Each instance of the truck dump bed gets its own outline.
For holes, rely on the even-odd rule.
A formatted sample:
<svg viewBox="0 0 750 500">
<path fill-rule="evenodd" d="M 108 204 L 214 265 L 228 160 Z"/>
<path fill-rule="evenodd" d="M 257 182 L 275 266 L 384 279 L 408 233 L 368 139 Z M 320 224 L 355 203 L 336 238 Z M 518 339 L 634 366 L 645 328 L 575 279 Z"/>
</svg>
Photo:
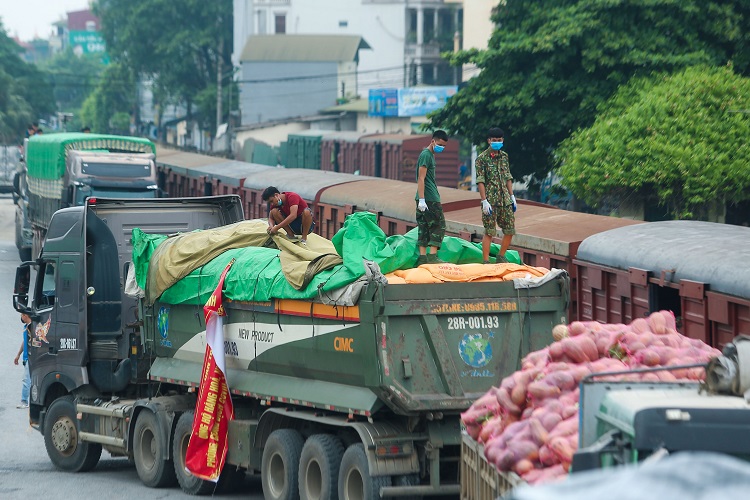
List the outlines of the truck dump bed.
<svg viewBox="0 0 750 500">
<path fill-rule="evenodd" d="M 371 281 L 355 306 L 337 307 L 304 300 L 275 299 L 265 302 L 228 302 L 224 330 L 224 341 L 229 386 L 232 393 L 361 415 L 371 415 L 386 406 L 399 415 L 424 411 L 458 413 L 507 375 L 518 369 L 524 355 L 550 344 L 552 326 L 564 321 L 567 304 L 567 276 L 564 272 L 543 285 L 529 289 L 516 289 L 513 282 L 386 285 Z M 151 339 L 157 356 L 150 375 L 157 380 L 198 385 L 205 348 L 205 331 L 201 306 L 157 303 L 146 313 L 146 332 L 160 332 Z"/>
</svg>

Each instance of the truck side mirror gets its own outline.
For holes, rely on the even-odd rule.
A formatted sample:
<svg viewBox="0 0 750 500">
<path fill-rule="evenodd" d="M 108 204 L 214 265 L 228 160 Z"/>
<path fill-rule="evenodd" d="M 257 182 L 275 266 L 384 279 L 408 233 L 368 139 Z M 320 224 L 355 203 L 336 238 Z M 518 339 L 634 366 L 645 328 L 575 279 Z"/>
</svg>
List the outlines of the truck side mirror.
<svg viewBox="0 0 750 500">
<path fill-rule="evenodd" d="M 21 313 L 30 314 L 31 310 L 28 305 L 28 296 L 30 280 L 30 267 L 28 263 L 25 263 L 17 268 L 14 286 L 13 299 L 13 303 L 14 309 Z"/>
<path fill-rule="evenodd" d="M 14 294 L 23 294 L 28 295 L 29 288 L 30 282 L 30 266 L 27 262 L 17 267 L 16 274 L 14 285 Z"/>
</svg>

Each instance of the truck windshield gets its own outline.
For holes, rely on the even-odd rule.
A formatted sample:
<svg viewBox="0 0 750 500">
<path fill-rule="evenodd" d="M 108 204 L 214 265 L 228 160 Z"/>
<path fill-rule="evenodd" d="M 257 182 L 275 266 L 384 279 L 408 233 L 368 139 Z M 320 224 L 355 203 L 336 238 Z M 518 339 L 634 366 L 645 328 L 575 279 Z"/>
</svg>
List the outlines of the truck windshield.
<svg viewBox="0 0 750 500">
<path fill-rule="evenodd" d="M 103 163 L 83 162 L 81 168 L 83 174 L 99 177 L 137 178 L 147 178 L 151 176 L 151 166 L 148 162 L 141 164 L 125 164 Z"/>
</svg>

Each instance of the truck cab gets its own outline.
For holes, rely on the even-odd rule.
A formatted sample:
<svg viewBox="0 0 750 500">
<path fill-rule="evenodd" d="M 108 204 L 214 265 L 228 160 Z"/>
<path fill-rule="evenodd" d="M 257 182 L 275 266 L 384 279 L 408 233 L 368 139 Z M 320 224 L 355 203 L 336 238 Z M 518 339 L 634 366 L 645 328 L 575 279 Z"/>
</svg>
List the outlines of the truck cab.
<svg viewBox="0 0 750 500">
<path fill-rule="evenodd" d="M 75 393 L 95 397 L 99 394 L 125 394 L 136 391 L 150 365 L 140 333 L 136 299 L 125 295 L 125 287 L 132 260 L 131 230 L 134 226 L 155 234 L 170 234 L 220 226 L 242 220 L 243 214 L 240 199 L 236 195 L 185 199 L 105 199 L 90 197 L 80 206 L 58 210 L 51 219 L 45 242 L 38 260 L 22 263 L 17 270 L 13 303 L 16 310 L 32 316 L 33 326 L 29 349 L 31 380 L 30 423 L 42 430 L 46 408 L 62 394 Z"/>
<path fill-rule="evenodd" d="M 155 157 L 154 153 L 117 153 L 90 151 L 70 151 L 67 157 L 66 179 L 63 184 L 68 187 L 65 196 L 64 205 L 71 206 L 77 206 L 82 205 L 88 196 L 114 198 L 155 198 L 159 196 L 156 176 Z"/>
</svg>

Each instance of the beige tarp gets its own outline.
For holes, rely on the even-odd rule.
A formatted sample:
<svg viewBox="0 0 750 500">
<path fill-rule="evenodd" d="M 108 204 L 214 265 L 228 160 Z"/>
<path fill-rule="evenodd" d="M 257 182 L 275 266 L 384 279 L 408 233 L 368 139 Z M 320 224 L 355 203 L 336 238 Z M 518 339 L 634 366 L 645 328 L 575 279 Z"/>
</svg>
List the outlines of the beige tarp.
<svg viewBox="0 0 750 500">
<path fill-rule="evenodd" d="M 272 237 L 267 234 L 268 222 L 260 219 L 244 221 L 214 229 L 178 234 L 168 238 L 156 247 L 150 261 L 147 283 L 147 299 L 152 302 L 160 296 L 165 290 L 197 268 L 210 261 L 225 251 L 232 249 L 250 247 L 263 247 L 278 248 L 282 271 L 290 284 L 298 290 L 304 288 L 316 273 L 342 263 L 342 259 L 337 253 L 331 241 L 314 234 L 309 235 L 306 245 L 291 241 L 282 232 Z"/>
</svg>

